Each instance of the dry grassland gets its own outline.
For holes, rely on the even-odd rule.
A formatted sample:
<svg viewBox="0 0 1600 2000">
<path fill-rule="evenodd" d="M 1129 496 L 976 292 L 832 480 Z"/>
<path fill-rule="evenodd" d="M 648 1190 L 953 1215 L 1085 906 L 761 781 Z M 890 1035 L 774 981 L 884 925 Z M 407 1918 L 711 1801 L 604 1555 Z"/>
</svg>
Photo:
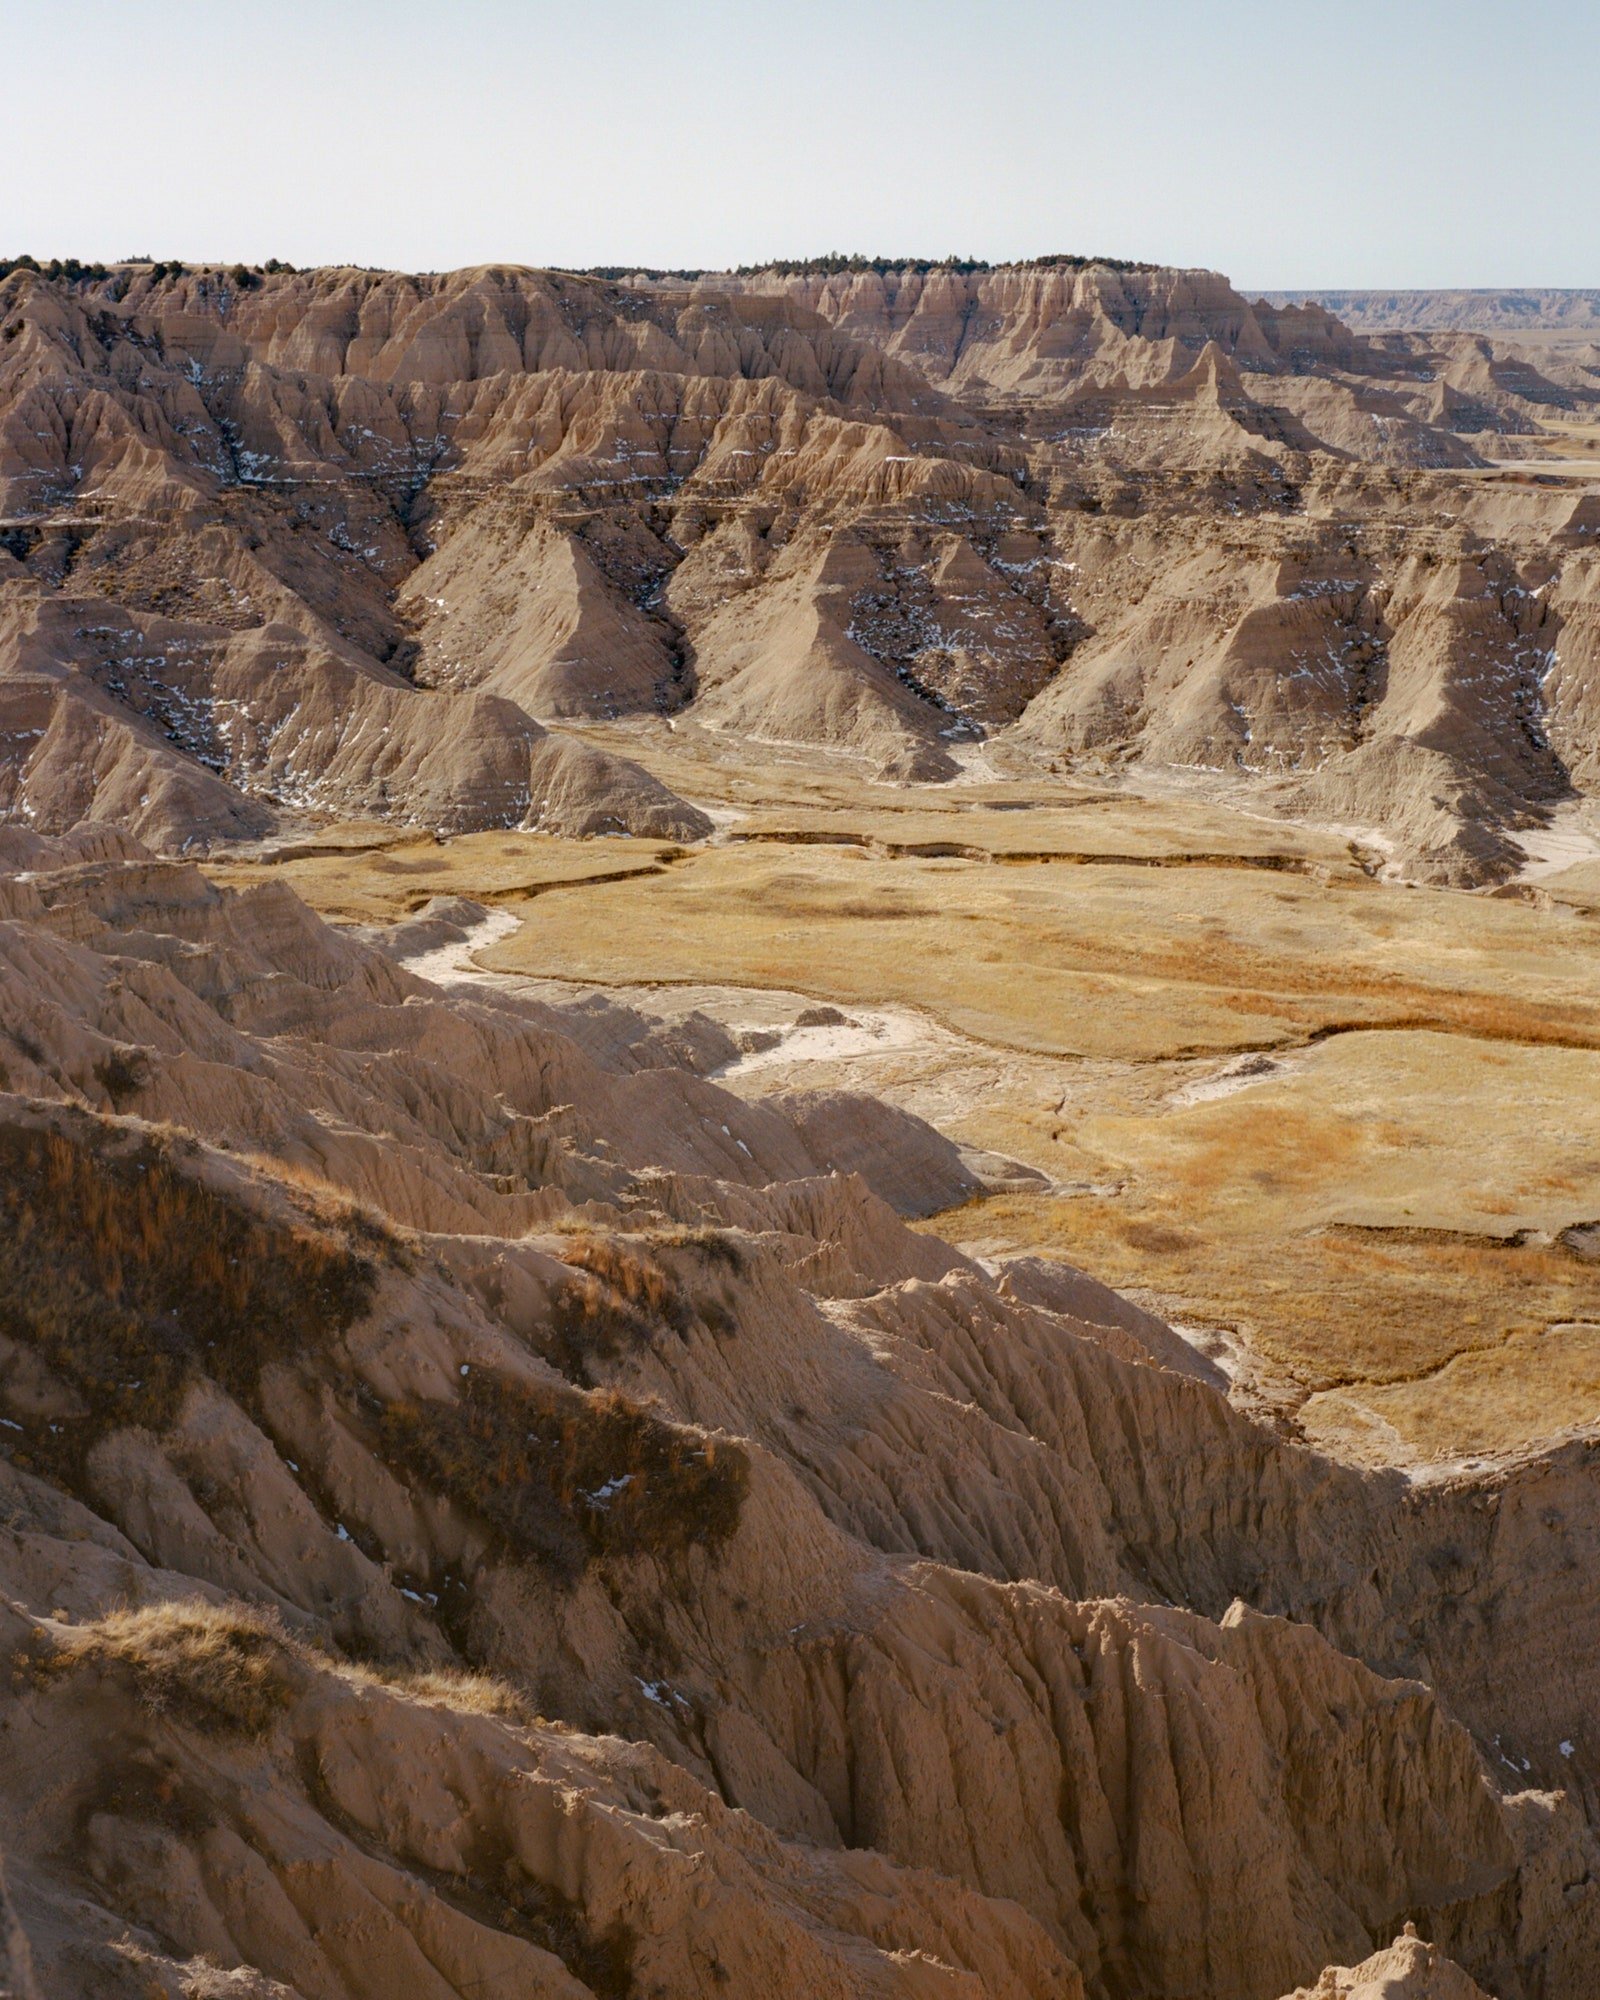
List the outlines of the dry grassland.
<svg viewBox="0 0 1600 2000">
<path fill-rule="evenodd" d="M 219 859 L 207 865 L 207 874 L 224 886 L 243 887 L 272 875 L 287 882 L 313 907 L 337 922 L 385 923 L 413 913 L 435 896 L 470 896 L 482 902 L 512 902 L 537 896 L 550 888 L 657 870 L 681 852 L 672 845 L 623 838 L 579 840 L 520 833 L 478 833 L 440 842 L 431 835 L 394 838 L 392 831 L 382 845 L 343 847 L 331 838 L 312 848 L 267 861 Z"/>
<path fill-rule="evenodd" d="M 726 831 L 702 849 L 489 834 L 276 864 L 306 898 L 335 917 L 394 918 L 441 893 L 527 906 L 524 927 L 480 958 L 506 973 L 612 986 L 729 989 L 722 1012 L 737 1019 L 739 993 L 801 994 L 848 1007 L 920 1009 L 929 1031 L 916 1045 L 827 1065 L 772 1065 L 733 1086 L 755 1093 L 801 1081 L 871 1088 L 929 1116 L 964 1141 L 1011 1154 L 1051 1176 L 1052 1192 L 991 1196 L 930 1226 L 989 1252 L 1052 1251 L 1243 1345 L 1313 1435 L 1339 1449 L 1426 1460 L 1480 1451 L 1600 1417 L 1600 1268 L 1563 1243 L 1560 1231 L 1600 1216 L 1600 924 L 1583 909 L 1411 889 L 1370 879 L 1347 837 L 1271 825 L 1198 799 L 1149 800 L 1067 785 L 1022 793 L 991 788 L 889 791 L 782 765 L 752 778 L 696 747 L 654 764 L 669 782 L 723 808 Z M 1252 1050 L 1268 1053 L 1262 1073 L 1209 1100 L 1189 1095 Z"/>
</svg>

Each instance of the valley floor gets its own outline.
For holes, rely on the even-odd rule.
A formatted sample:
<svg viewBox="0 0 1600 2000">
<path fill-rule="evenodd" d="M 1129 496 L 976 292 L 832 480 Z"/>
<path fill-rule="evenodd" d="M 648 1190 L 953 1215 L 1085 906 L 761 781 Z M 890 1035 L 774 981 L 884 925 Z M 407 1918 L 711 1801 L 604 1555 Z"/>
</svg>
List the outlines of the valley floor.
<svg viewBox="0 0 1600 2000">
<path fill-rule="evenodd" d="M 493 919 L 419 969 L 434 977 L 470 970 L 558 995 L 600 985 L 655 1012 L 700 1012 L 745 1033 L 751 1052 L 716 1078 L 748 1098 L 791 1087 L 851 1085 L 905 1105 L 974 1150 L 990 1191 L 930 1225 L 985 1258 L 1059 1254 L 1165 1311 L 1234 1378 L 1236 1398 L 1340 1456 L 1436 1475 L 1591 1427 L 1600 1411 L 1600 874 L 1581 826 L 1530 859 L 1529 881 L 1491 897 L 1385 881 L 1382 848 L 1357 833 L 1271 822 L 1236 809 L 1207 781 L 1159 795 L 1048 777 L 891 789 L 862 781 L 839 759 L 726 760 L 715 737 L 679 723 L 604 732 L 718 823 L 704 847 L 486 832 L 442 842 L 357 826 L 208 871 L 234 885 L 275 873 L 336 921 L 389 922 L 445 895 L 493 905 Z"/>
</svg>

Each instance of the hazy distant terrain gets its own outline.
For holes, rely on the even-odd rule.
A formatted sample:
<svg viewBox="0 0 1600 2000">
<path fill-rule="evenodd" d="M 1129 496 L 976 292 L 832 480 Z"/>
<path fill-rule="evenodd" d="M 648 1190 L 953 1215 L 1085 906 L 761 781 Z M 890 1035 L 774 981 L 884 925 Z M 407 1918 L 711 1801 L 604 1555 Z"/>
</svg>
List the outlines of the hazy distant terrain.
<svg viewBox="0 0 1600 2000">
<path fill-rule="evenodd" d="M 1296 290 L 1267 292 L 1258 295 L 1274 307 L 1307 303 L 1320 304 L 1357 332 L 1423 331 L 1498 332 L 1559 331 L 1600 336 L 1600 289 L 1509 288 L 1450 290 Z"/>
</svg>

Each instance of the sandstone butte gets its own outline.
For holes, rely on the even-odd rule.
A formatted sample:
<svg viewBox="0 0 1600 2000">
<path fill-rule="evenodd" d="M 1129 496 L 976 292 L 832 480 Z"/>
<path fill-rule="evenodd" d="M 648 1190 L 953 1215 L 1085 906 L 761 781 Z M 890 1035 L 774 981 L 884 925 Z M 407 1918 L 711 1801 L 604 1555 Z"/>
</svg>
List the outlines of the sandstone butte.
<svg viewBox="0 0 1600 2000">
<path fill-rule="evenodd" d="M 717 821 L 670 782 L 667 735 L 885 786 L 1078 771 L 1206 786 L 1262 817 L 1365 828 L 1400 879 L 1459 888 L 1502 885 L 1595 776 L 1600 497 L 1537 455 L 1596 416 L 1600 375 L 1580 341 L 1533 352 L 1477 331 L 1357 332 L 1320 306 L 1246 301 L 1214 273 L 1056 263 L 600 278 L 499 267 L 447 274 L 9 270 L 0 291 L 0 1601 L 8 1676 L 0 1707 L 0 1992 L 100 1999 L 440 2000 L 773 1994 L 1017 2000 L 1585 2000 L 1600 1965 L 1600 1490 L 1592 1435 L 1425 1480 L 1328 1456 L 1238 1403 L 1180 1330 L 1065 1265 L 979 1262 L 922 1225 L 974 1192 L 974 1161 L 923 1119 L 850 1090 L 736 1095 L 715 1082 L 742 1044 L 711 1017 L 452 974 L 436 957 L 486 912 L 430 903 L 399 923 L 329 924 L 278 878 L 224 886 L 218 857 L 286 853 L 339 825 L 705 843 Z"/>
</svg>

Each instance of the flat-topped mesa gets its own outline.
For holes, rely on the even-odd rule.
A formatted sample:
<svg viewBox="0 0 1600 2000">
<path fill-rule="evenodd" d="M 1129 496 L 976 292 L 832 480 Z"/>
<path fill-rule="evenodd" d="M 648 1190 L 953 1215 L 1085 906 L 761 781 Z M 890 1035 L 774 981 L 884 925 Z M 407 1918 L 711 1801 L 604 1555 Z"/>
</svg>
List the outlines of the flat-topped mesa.
<svg viewBox="0 0 1600 2000">
<path fill-rule="evenodd" d="M 1515 288 L 1419 289 L 1382 290 L 1323 288 L 1265 293 L 1265 300 L 1273 306 L 1312 301 L 1337 314 L 1349 325 L 1368 333 L 1427 331 L 1491 331 L 1514 335 L 1527 332 L 1556 333 L 1586 340 L 1600 339 L 1600 289 L 1519 287 Z"/>
<path fill-rule="evenodd" d="M 945 388 L 1032 398 L 1060 395 L 1085 380 L 1103 382 L 1119 367 L 1141 381 L 1152 379 L 1148 354 L 1135 359 L 1129 343 L 1165 352 L 1165 372 L 1182 375 L 1209 342 L 1245 368 L 1271 372 L 1318 363 L 1344 366 L 1374 358 L 1330 313 L 1316 307 L 1279 310 L 1250 303 L 1219 272 L 1096 260 L 1080 264 L 1040 262 L 979 268 L 910 265 L 830 271 L 705 274 L 690 287 L 698 294 L 766 295 L 794 299 L 855 339 L 872 343 Z M 658 289 L 669 290 L 685 281 L 663 280 Z"/>
<path fill-rule="evenodd" d="M 104 366 L 121 375 L 154 352 L 205 373 L 238 372 L 253 363 L 299 375 L 440 386 L 507 374 L 655 369 L 668 373 L 783 380 L 796 389 L 853 407 L 908 408 L 927 396 L 920 381 L 787 298 L 651 295 L 576 274 L 497 264 L 428 275 L 329 268 L 262 275 L 198 269 L 175 277 L 134 266 L 76 288 L 52 284 L 24 270 L 1 282 L 0 301 L 87 369 Z"/>
</svg>

